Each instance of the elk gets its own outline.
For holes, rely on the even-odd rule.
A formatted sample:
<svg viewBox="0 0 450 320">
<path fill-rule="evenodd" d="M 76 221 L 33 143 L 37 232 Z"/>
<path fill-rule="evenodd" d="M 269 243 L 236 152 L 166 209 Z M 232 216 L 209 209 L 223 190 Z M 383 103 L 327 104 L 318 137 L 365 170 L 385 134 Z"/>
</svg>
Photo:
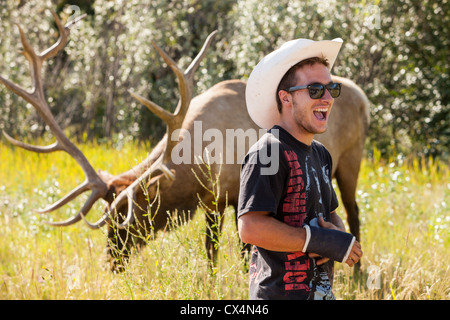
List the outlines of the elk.
<svg viewBox="0 0 450 320">
<path fill-rule="evenodd" d="M 5 138 L 15 145 L 34 152 L 45 153 L 64 151 L 76 160 L 85 174 L 85 181 L 61 199 L 38 212 L 47 213 L 57 210 L 83 193 L 91 190 L 90 195 L 76 215 L 64 221 L 47 223 L 54 226 L 68 226 L 83 220 L 89 228 L 97 229 L 107 225 L 107 249 L 111 270 L 122 271 L 132 248 L 140 248 L 149 234 L 165 228 L 173 211 L 183 214 L 192 212 L 185 217 L 190 218 L 199 206 L 199 198 L 206 208 L 205 212 L 208 228 L 205 243 L 209 259 L 214 263 L 216 254 L 214 243 L 218 239 L 223 211 L 227 205 L 237 207 L 239 188 L 240 158 L 230 162 L 218 162 L 209 164 L 211 175 L 218 178 L 223 195 L 226 191 L 226 197 L 221 197 L 218 202 L 209 190 L 214 187 L 211 181 L 197 173 L 200 165 L 198 159 L 203 159 L 204 147 L 202 138 L 200 147 L 191 145 L 192 150 L 182 150 L 189 153 L 190 160 L 180 163 L 174 160 L 173 154 L 181 151 L 176 149 L 189 138 L 198 134 L 204 139 L 207 132 L 218 132 L 225 136 L 229 130 L 234 130 L 236 141 L 243 143 L 244 155 L 251 143 L 247 132 L 260 130 L 248 115 L 245 103 L 245 82 L 240 80 L 229 80 L 218 83 L 203 93 L 193 98 L 194 74 L 212 41 L 216 32 L 209 35 L 199 53 L 186 70 L 182 71 L 177 65 L 162 49 L 152 42 L 153 46 L 177 77 L 180 99 L 174 113 L 170 112 L 136 93 L 130 92 L 132 96 L 163 120 L 167 127 L 166 134 L 143 162 L 126 172 L 115 176 L 101 170 L 95 171 L 84 155 L 63 132 L 55 120 L 45 98 L 41 70 L 43 63 L 58 53 L 67 43 L 72 23 L 64 26 L 56 13 L 52 12 L 60 34 L 56 43 L 42 53 L 36 54 L 19 25 L 20 38 L 24 49 L 23 53 L 30 65 L 33 88 L 31 92 L 0 76 L 0 82 L 13 92 L 32 104 L 54 135 L 56 142 L 48 146 L 33 146 L 14 139 L 3 131 Z M 318 137 L 331 153 L 333 161 L 333 173 L 340 189 L 351 232 L 359 239 L 359 228 L 358 209 L 355 199 L 357 181 L 369 119 L 368 110 L 369 103 L 362 90 L 350 80 L 337 77 L 333 80 L 342 83 L 341 97 L 335 101 L 333 114 L 330 119 L 328 132 Z M 86 217 L 92 207 L 100 198 L 107 202 L 102 216 L 97 222 L 89 222 Z M 234 156 L 236 152 L 234 141 L 225 141 L 223 160 L 228 155 Z"/>
</svg>

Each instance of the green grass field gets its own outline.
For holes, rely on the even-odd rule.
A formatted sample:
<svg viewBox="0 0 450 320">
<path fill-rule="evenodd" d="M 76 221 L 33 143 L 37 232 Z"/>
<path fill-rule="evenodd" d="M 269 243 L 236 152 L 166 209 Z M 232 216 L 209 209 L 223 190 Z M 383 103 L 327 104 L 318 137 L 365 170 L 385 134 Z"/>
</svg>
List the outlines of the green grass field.
<svg viewBox="0 0 450 320">
<path fill-rule="evenodd" d="M 225 223 L 219 246 L 219 265 L 211 271 L 204 246 L 205 227 L 204 215 L 200 209 L 189 223 L 174 218 L 164 232 L 159 232 L 140 253 L 133 256 L 126 271 L 115 275 L 107 269 L 105 260 L 106 230 L 95 231 L 88 229 L 82 222 L 68 228 L 53 228 L 42 223 L 50 217 L 39 215 L 33 211 L 55 201 L 84 180 L 83 172 L 66 153 L 35 154 L 0 143 L 0 300 L 21 299 L 246 299 L 248 277 L 241 259 L 233 207 L 225 211 Z M 375 151 L 374 157 L 363 161 L 359 182 L 358 199 L 360 211 L 362 245 L 364 253 L 360 274 L 354 275 L 351 267 L 337 263 L 334 284 L 334 293 L 338 299 L 450 299 L 449 209 L 450 201 L 449 166 L 426 159 L 396 159 L 384 162 Z M 115 174 L 127 170 L 145 157 L 149 148 L 131 143 L 120 149 L 98 144 L 81 145 L 81 149 L 94 166 Z M 55 221 L 74 215 L 84 199 L 80 198 L 50 215 Z M 100 203 L 87 218 L 92 221 L 101 216 Z M 342 207 L 337 212 L 345 218 Z"/>
</svg>

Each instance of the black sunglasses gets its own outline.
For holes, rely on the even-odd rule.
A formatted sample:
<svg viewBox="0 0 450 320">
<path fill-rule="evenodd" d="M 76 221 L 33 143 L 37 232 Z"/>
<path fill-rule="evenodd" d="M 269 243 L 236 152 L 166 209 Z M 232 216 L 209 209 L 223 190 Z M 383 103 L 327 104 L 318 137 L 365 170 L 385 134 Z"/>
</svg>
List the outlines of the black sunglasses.
<svg viewBox="0 0 450 320">
<path fill-rule="evenodd" d="M 286 90 L 287 92 L 291 92 L 303 89 L 308 89 L 310 98 L 313 99 L 319 99 L 323 97 L 325 93 L 325 89 L 327 89 L 332 97 L 335 98 L 339 97 L 341 90 L 341 83 L 332 83 L 325 85 L 318 83 L 308 85 L 291 87 Z"/>
</svg>

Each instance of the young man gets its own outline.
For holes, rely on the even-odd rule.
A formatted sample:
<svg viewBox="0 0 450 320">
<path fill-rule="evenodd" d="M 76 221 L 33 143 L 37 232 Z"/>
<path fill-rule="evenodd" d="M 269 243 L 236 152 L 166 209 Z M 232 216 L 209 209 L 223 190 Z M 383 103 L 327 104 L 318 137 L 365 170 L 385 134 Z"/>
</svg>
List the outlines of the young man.
<svg viewBox="0 0 450 320">
<path fill-rule="evenodd" d="M 335 299 L 331 289 L 335 260 L 353 266 L 362 256 L 361 246 L 351 234 L 345 233 L 344 224 L 336 212 L 338 202 L 331 183 L 332 161 L 329 153 L 322 145 L 313 139 L 315 134 L 325 132 L 334 100 L 340 93 L 340 84 L 332 82 L 330 72 L 343 40 L 317 41 L 299 39 L 290 41 L 261 60 L 250 75 L 246 91 L 247 106 L 250 116 L 259 126 L 270 130 L 250 150 L 244 160 L 241 171 L 241 183 L 238 213 L 239 234 L 243 242 L 254 245 L 251 258 L 249 292 L 249 299 Z"/>
</svg>

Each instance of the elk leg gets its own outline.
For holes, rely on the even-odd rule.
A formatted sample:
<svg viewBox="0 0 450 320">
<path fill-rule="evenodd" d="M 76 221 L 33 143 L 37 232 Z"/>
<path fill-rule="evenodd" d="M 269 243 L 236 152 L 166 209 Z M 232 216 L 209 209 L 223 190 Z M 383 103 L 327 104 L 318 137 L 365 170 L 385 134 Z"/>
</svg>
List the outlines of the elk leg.
<svg viewBox="0 0 450 320">
<path fill-rule="evenodd" d="M 345 155 L 340 161 L 335 175 L 341 195 L 342 201 L 346 211 L 348 224 L 351 232 L 356 238 L 356 240 L 360 242 L 360 232 L 359 209 L 356 200 L 356 193 L 357 183 L 360 166 L 360 160 L 361 156 L 356 156 L 350 152 Z M 355 270 L 358 270 L 360 265 L 359 262 L 355 265 Z"/>
</svg>

